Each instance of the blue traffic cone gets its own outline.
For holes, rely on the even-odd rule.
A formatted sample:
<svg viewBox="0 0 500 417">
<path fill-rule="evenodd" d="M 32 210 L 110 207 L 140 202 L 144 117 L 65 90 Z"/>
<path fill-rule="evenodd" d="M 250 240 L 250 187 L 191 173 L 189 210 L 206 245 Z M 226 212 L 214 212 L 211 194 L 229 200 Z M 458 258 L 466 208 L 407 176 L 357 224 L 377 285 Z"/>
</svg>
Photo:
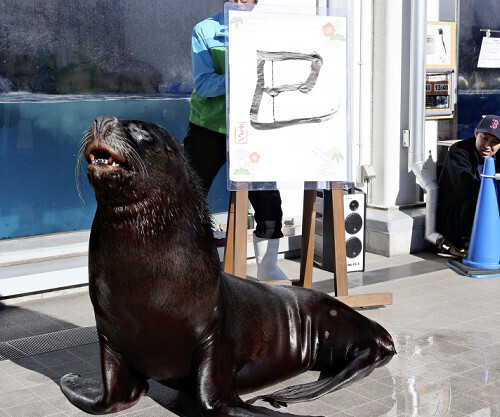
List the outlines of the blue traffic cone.
<svg viewBox="0 0 500 417">
<path fill-rule="evenodd" d="M 497 186 L 495 176 L 495 165 L 493 157 L 489 157 L 485 160 L 482 180 L 478 197 L 468 253 L 466 257 L 462 260 L 463 264 L 470 267 L 484 269 L 500 269 L 500 217 L 497 193 L 496 188 Z"/>
</svg>

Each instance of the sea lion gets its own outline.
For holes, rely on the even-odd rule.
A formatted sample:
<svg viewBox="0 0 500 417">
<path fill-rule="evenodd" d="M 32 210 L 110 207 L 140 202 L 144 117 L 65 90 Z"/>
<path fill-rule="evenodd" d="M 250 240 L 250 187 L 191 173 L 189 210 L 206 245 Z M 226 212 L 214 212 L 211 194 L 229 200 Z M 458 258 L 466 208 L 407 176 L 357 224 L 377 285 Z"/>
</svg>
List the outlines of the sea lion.
<svg viewBox="0 0 500 417">
<path fill-rule="evenodd" d="M 298 287 L 269 285 L 238 278 L 221 272 L 213 237 L 211 219 L 199 180 L 191 168 L 180 144 L 168 131 L 153 123 L 99 116 L 83 138 L 80 157 L 88 162 L 87 175 L 96 197 L 97 205 L 89 242 L 89 292 L 94 309 L 99 340 L 102 382 L 85 379 L 75 374 L 67 374 L 60 381 L 62 391 L 73 404 L 88 413 L 103 414 L 119 411 L 134 405 L 147 390 L 149 377 L 169 387 L 194 393 L 201 416 L 278 416 L 284 414 L 272 409 L 253 405 L 254 400 L 262 399 L 278 407 L 288 403 L 315 399 L 367 375 L 376 367 L 387 363 L 395 353 L 393 341 L 385 329 L 339 301 L 323 293 Z M 319 381 L 284 389 L 245 403 L 238 395 L 287 379 L 307 370 L 321 370 Z"/>
</svg>

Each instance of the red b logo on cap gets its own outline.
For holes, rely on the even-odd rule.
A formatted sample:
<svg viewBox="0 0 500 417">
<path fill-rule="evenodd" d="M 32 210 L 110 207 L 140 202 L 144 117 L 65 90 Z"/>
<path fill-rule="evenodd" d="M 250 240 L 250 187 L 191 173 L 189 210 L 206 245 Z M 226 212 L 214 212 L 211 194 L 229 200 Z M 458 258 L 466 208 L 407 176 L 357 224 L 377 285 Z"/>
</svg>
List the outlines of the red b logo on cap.
<svg viewBox="0 0 500 417">
<path fill-rule="evenodd" d="M 498 121 L 497 119 L 493 119 L 492 123 L 490 127 L 492 129 L 497 129 L 498 125 Z"/>
</svg>

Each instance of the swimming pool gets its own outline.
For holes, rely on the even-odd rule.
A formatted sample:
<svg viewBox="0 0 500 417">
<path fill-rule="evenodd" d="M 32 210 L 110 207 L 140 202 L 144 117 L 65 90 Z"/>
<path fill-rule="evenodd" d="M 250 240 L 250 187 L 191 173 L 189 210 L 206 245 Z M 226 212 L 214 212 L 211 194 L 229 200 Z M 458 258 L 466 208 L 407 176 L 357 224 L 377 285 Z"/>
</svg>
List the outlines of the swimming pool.
<svg viewBox="0 0 500 417">
<path fill-rule="evenodd" d="M 0 94 L 0 239 L 86 229 L 90 228 L 96 205 L 95 200 L 84 173 L 80 176 L 85 205 L 78 195 L 75 178 L 75 165 L 81 137 L 98 115 L 112 115 L 122 119 L 137 119 L 155 122 L 172 132 L 176 138 L 182 141 L 187 131 L 189 111 L 189 96 L 155 95 L 44 95 L 24 93 Z M 212 212 L 226 211 L 228 198 L 225 169 L 222 169 L 208 197 Z"/>
</svg>

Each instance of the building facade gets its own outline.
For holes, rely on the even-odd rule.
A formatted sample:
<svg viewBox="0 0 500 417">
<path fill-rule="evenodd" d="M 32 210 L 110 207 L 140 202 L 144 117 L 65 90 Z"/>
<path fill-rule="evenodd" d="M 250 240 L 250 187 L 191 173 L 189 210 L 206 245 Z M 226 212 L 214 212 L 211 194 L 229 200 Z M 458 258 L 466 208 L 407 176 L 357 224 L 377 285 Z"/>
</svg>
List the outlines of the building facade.
<svg viewBox="0 0 500 417">
<path fill-rule="evenodd" d="M 4 249 L 15 240 L 16 249 L 27 245 L 25 239 L 85 231 L 90 228 L 95 204 L 84 174 L 74 172 L 79 140 L 98 114 L 113 114 L 120 118 L 147 119 L 163 125 L 182 141 L 188 126 L 189 94 L 192 88 L 190 56 L 190 34 L 195 23 L 223 9 L 223 0 L 187 0 L 181 4 L 171 1 L 122 1 L 118 5 L 108 0 L 87 0 L 77 3 L 0 0 L 2 11 L 0 34 L 0 134 L 0 243 Z M 366 250 L 391 257 L 421 250 L 432 243 L 436 232 L 434 226 L 436 180 L 447 149 L 442 142 L 469 137 L 482 114 L 500 112 L 498 68 L 478 68 L 477 62 L 482 40 L 486 35 L 497 36 L 499 17 L 492 0 L 485 0 L 478 9 L 472 1 L 458 0 L 260 0 L 259 4 L 271 4 L 346 9 L 349 17 L 350 117 L 352 177 L 356 187 L 366 193 L 367 208 L 366 229 Z M 452 31 L 455 42 L 448 44 L 454 53 L 449 66 L 452 73 L 449 98 L 451 114 L 434 116 L 426 113 L 426 58 L 430 45 L 426 30 L 428 22 L 440 22 Z M 225 172 L 221 172 L 208 198 L 213 213 L 226 211 L 228 201 Z M 284 217 L 300 218 L 302 190 L 283 190 Z"/>
</svg>

